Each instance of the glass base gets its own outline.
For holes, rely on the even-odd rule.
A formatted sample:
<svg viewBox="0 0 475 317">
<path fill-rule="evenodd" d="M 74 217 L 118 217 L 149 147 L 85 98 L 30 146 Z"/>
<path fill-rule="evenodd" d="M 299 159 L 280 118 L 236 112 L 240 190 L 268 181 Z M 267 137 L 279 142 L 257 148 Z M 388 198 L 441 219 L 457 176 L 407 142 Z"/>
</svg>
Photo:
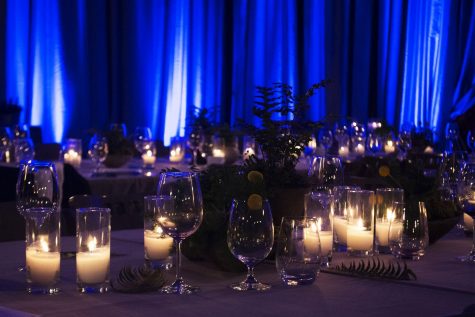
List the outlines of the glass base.
<svg viewBox="0 0 475 317">
<path fill-rule="evenodd" d="M 390 250 L 389 246 L 377 246 L 376 249 L 375 253 L 378 254 L 392 254 L 391 250 Z"/>
<path fill-rule="evenodd" d="M 293 272 L 289 270 L 282 271 L 281 274 L 281 279 L 284 284 L 288 286 L 310 285 L 314 283 L 317 275 L 316 270 L 311 269 L 309 270 L 303 271 L 301 270 Z"/>
<path fill-rule="evenodd" d="M 396 258 L 406 260 L 413 260 L 417 261 L 421 259 L 424 255 L 425 254 L 424 250 L 419 250 L 415 251 L 411 250 L 402 250 L 394 254 Z"/>
<path fill-rule="evenodd" d="M 28 294 L 32 294 L 37 295 L 37 294 L 42 295 L 54 295 L 59 293 L 60 291 L 61 290 L 57 287 L 51 287 L 33 286 L 29 285 L 28 287 L 27 285 L 26 292 L 27 290 Z"/>
<path fill-rule="evenodd" d="M 110 288 L 109 284 L 107 283 L 100 283 L 102 284 L 92 285 L 78 285 L 77 288 L 78 292 L 86 294 L 101 294 L 109 292 Z"/>
<path fill-rule="evenodd" d="M 186 284 L 183 280 L 177 280 L 172 284 L 168 286 L 163 287 L 160 291 L 161 293 L 170 294 L 175 294 L 182 295 L 193 294 L 199 291 L 199 287 L 197 287 L 190 285 Z"/>
<path fill-rule="evenodd" d="M 272 285 L 264 284 L 259 282 L 253 283 L 248 283 L 245 281 L 229 285 L 231 289 L 239 291 L 247 291 L 251 290 L 260 291 L 266 291 L 270 289 Z"/>
<path fill-rule="evenodd" d="M 145 259 L 145 263 L 144 263 L 146 267 L 152 269 L 156 269 L 169 270 L 174 267 L 173 262 L 173 257 L 168 257 L 167 259 L 159 260 L 153 260 Z"/>
<path fill-rule="evenodd" d="M 341 244 L 337 242 L 335 242 L 334 246 L 335 246 L 334 248 L 335 252 L 346 252 L 347 250 L 347 246 L 345 244 Z"/>
<path fill-rule="evenodd" d="M 469 254 L 465 256 L 461 256 L 457 257 L 457 260 L 468 263 L 475 264 L 475 252 L 470 252 Z"/>
</svg>

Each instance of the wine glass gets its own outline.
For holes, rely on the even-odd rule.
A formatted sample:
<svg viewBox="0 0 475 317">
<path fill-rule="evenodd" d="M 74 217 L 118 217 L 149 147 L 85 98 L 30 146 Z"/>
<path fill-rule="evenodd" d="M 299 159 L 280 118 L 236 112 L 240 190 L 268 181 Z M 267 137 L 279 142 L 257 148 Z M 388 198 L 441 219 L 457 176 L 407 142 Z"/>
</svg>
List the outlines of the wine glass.
<svg viewBox="0 0 475 317">
<path fill-rule="evenodd" d="M 95 134 L 91 139 L 89 143 L 89 147 L 88 154 L 91 159 L 96 165 L 96 167 L 94 173 L 98 172 L 102 163 L 106 160 L 108 153 L 108 146 L 107 139 L 99 134 Z"/>
<path fill-rule="evenodd" d="M 446 141 L 445 150 L 446 152 L 451 153 L 455 150 L 458 144 L 459 140 L 459 135 L 460 131 L 457 123 L 452 121 L 451 121 L 446 124 L 445 131 L 445 137 Z"/>
<path fill-rule="evenodd" d="M 199 288 L 185 283 L 180 273 L 181 265 L 181 242 L 196 231 L 202 222 L 203 216 L 203 203 L 198 174 L 191 172 L 165 172 L 160 174 L 157 196 L 171 196 L 171 203 L 165 203 L 159 210 L 159 215 L 158 222 L 164 232 L 173 238 L 176 248 L 176 255 L 175 259 L 176 263 L 176 280 L 170 285 L 162 288 L 162 293 L 173 294 L 188 294 L 195 293 Z"/>
<path fill-rule="evenodd" d="M 308 171 L 308 176 L 310 177 L 315 188 L 327 189 L 331 189 L 335 186 L 342 185 L 343 183 L 343 169 L 342 165 L 341 160 L 338 156 L 314 156 L 312 163 Z"/>
<path fill-rule="evenodd" d="M 15 139 L 18 138 L 29 138 L 29 128 L 27 124 L 17 124 L 19 125 L 15 125 L 13 129 L 13 135 Z"/>
<path fill-rule="evenodd" d="M 326 127 L 322 127 L 324 128 L 321 128 L 318 134 L 318 138 L 319 144 L 323 145 L 323 146 L 325 150 L 325 154 L 327 154 L 329 150 L 333 143 L 333 135 L 332 131 L 328 128 Z"/>
<path fill-rule="evenodd" d="M 147 127 L 136 127 L 134 134 L 134 144 L 136 149 L 141 155 L 144 154 L 152 141 L 152 136 L 151 129 Z"/>
<path fill-rule="evenodd" d="M 412 125 L 405 123 L 400 128 L 399 134 L 398 137 L 398 143 L 400 147 L 401 151 L 402 158 L 406 158 L 409 151 L 412 147 Z"/>
<path fill-rule="evenodd" d="M 0 127 L 0 160 L 2 160 L 6 152 L 10 150 L 11 144 L 11 132 L 9 128 L 7 127 Z"/>
<path fill-rule="evenodd" d="M 253 194 L 246 200 L 233 200 L 230 212 L 229 222 L 227 232 L 227 242 L 229 250 L 233 255 L 247 266 L 248 271 L 246 279 L 241 282 L 233 284 L 230 287 L 235 290 L 242 291 L 252 290 L 263 291 L 270 289 L 271 285 L 260 283 L 254 276 L 254 267 L 260 262 L 266 258 L 272 249 L 274 238 L 274 232 L 273 221 L 269 202 L 257 194 Z"/>
<path fill-rule="evenodd" d="M 200 146 L 204 140 L 204 137 L 201 131 L 195 129 L 189 134 L 187 142 L 188 146 L 192 151 L 192 160 L 191 165 L 197 164 L 198 150 Z"/>
<path fill-rule="evenodd" d="M 114 123 L 110 124 L 110 131 L 114 131 L 119 133 L 122 134 L 123 137 L 125 137 L 127 136 L 127 132 L 126 125 L 123 123 Z"/>
<path fill-rule="evenodd" d="M 369 134 L 366 140 L 366 149 L 371 153 L 374 155 L 380 154 L 383 148 L 383 142 L 381 137 L 375 133 L 369 133 Z"/>
<path fill-rule="evenodd" d="M 348 125 L 345 120 L 342 120 L 342 121 L 335 123 L 334 131 L 333 131 L 335 139 L 336 139 L 340 147 L 349 140 L 349 129 Z"/>
<path fill-rule="evenodd" d="M 13 144 L 15 161 L 17 163 L 19 163 L 23 161 L 29 161 L 33 159 L 35 154 L 34 149 L 33 141 L 29 138 L 17 138 L 13 140 Z"/>
<path fill-rule="evenodd" d="M 468 214 L 467 215 L 472 218 L 472 226 L 473 224 L 472 232 L 474 232 L 475 226 L 475 163 L 469 163 L 465 165 L 460 181 L 461 185 L 461 190 L 459 195 L 462 207 L 462 219 L 464 214 Z M 475 232 L 473 238 L 472 248 L 467 255 L 458 257 L 459 260 L 475 264 Z"/>
</svg>

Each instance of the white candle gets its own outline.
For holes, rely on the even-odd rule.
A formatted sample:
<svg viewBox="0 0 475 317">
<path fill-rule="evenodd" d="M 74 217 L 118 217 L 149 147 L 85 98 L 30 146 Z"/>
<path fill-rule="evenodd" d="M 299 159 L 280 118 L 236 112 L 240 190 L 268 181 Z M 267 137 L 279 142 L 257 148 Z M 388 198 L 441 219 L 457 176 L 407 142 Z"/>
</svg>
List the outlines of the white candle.
<svg viewBox="0 0 475 317">
<path fill-rule="evenodd" d="M 48 243 L 41 239 L 38 243 L 34 243 L 26 249 L 26 264 L 30 279 L 35 283 L 46 285 L 54 283 L 58 277 L 60 269 L 60 252 L 49 252 Z"/>
<path fill-rule="evenodd" d="M 156 159 L 155 155 L 154 155 L 152 150 L 147 150 L 142 156 L 143 163 L 146 165 L 154 165 L 156 160 Z"/>
<path fill-rule="evenodd" d="M 225 157 L 225 154 L 223 150 L 221 149 L 213 149 L 212 154 L 213 152 L 213 157 L 217 157 L 221 158 Z"/>
<path fill-rule="evenodd" d="M 179 162 L 183 159 L 184 155 L 184 151 L 182 150 L 180 146 L 178 146 L 173 149 L 171 149 L 169 159 L 172 162 Z"/>
<path fill-rule="evenodd" d="M 388 246 L 389 244 L 388 238 L 389 230 L 390 226 L 395 218 L 395 214 L 391 208 L 388 208 L 386 213 L 386 217 L 381 218 L 377 219 L 376 224 L 375 231 L 376 229 L 376 235 L 379 247 L 380 246 Z M 395 226 L 399 226 L 398 224 L 394 224 Z"/>
<path fill-rule="evenodd" d="M 431 146 L 427 146 L 424 150 L 424 153 L 429 154 L 433 154 L 434 150 Z"/>
<path fill-rule="evenodd" d="M 173 238 L 167 235 L 163 235 L 160 227 L 157 227 L 157 229 L 153 231 L 151 230 L 144 230 L 144 244 L 145 252 L 147 259 L 152 260 L 161 260 L 166 259 L 169 255 L 170 250 L 173 244 Z"/>
<path fill-rule="evenodd" d="M 356 154 L 363 155 L 365 152 L 365 148 L 363 144 L 357 144 L 354 150 Z"/>
<path fill-rule="evenodd" d="M 255 155 L 255 151 L 251 148 L 249 147 L 245 149 L 243 155 L 243 159 L 245 160 L 250 158 L 252 156 L 250 155 Z"/>
<path fill-rule="evenodd" d="M 339 156 L 343 157 L 347 157 L 349 154 L 349 150 L 348 146 L 340 146 L 338 152 Z"/>
<path fill-rule="evenodd" d="M 384 151 L 387 153 L 391 153 L 395 152 L 395 146 L 393 141 L 392 140 L 388 140 L 384 146 Z"/>
<path fill-rule="evenodd" d="M 363 224 L 362 219 L 359 219 L 357 225 L 347 225 L 347 240 L 348 248 L 359 251 L 364 251 L 371 250 L 373 245 L 373 232 L 370 230 L 366 230 Z"/>
<path fill-rule="evenodd" d="M 464 226 L 465 230 L 470 232 L 473 231 L 473 221 L 474 221 L 472 217 L 465 213 L 463 214 Z"/>
<path fill-rule="evenodd" d="M 333 232 L 331 231 L 320 231 L 319 234 L 321 246 L 321 251 L 323 256 L 326 256 L 330 254 L 333 248 Z"/>
<path fill-rule="evenodd" d="M 95 237 L 88 242 L 88 252 L 78 252 L 76 255 L 76 263 L 78 278 L 82 283 L 91 284 L 96 284 L 105 282 L 107 278 L 109 272 L 110 260 L 110 246 L 96 247 L 97 241 Z"/>
<path fill-rule="evenodd" d="M 319 248 L 319 239 L 316 227 L 313 223 L 311 228 L 304 228 L 304 246 L 306 254 L 313 256 L 319 256 L 323 254 L 323 250 L 321 248 L 321 243 Z"/>
<path fill-rule="evenodd" d="M 73 149 L 69 149 L 64 155 L 64 162 L 70 164 L 74 166 L 79 167 L 81 163 L 81 156 L 78 152 Z"/>
<path fill-rule="evenodd" d="M 338 243 L 345 245 L 347 244 L 347 220 L 344 218 L 334 216 L 334 228 L 338 241 Z"/>
</svg>

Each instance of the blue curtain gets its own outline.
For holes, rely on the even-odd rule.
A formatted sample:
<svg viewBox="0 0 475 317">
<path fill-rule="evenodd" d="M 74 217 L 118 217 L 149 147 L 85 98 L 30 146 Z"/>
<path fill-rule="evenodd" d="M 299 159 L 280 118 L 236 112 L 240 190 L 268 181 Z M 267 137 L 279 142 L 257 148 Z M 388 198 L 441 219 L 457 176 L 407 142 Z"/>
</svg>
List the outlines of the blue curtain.
<svg viewBox="0 0 475 317">
<path fill-rule="evenodd" d="M 290 83 L 299 92 L 325 77 L 333 82 L 313 98 L 309 117 L 317 121 L 329 115 L 350 116 L 363 121 L 372 117 L 382 118 L 395 127 L 406 121 L 440 130 L 448 119 L 462 114 L 475 104 L 475 4 L 469 0 L 396 0 L 392 1 L 300 0 L 144 0 L 138 1 L 116 0 L 0 0 L 0 17 L 4 17 L 0 37 L 4 50 L 0 55 L 0 98 L 15 99 L 23 106 L 22 122 L 42 126 L 45 141 L 60 141 L 67 137 L 84 137 L 88 128 L 106 128 L 111 122 L 125 122 L 130 132 L 137 126 L 150 126 L 156 138 L 168 144 L 170 136 L 184 135 L 187 118 L 191 109 L 205 107 L 212 109 L 213 120 L 233 124 L 240 118 L 254 120 L 251 110 L 257 85 L 268 85 L 274 82 Z"/>
</svg>

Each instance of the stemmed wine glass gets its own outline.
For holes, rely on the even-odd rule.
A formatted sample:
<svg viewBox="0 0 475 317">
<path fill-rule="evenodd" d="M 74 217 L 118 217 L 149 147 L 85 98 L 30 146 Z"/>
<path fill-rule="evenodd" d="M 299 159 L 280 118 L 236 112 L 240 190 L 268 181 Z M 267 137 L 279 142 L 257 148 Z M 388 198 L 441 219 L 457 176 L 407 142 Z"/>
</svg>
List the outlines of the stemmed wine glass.
<svg viewBox="0 0 475 317">
<path fill-rule="evenodd" d="M 30 161 L 25 163 L 20 164 L 20 171 L 16 186 L 16 206 L 17 210 L 25 219 L 29 223 L 33 222 L 36 223 L 36 227 L 40 227 L 52 212 L 57 212 L 59 205 L 60 196 L 56 170 L 54 163 L 48 162 Z M 20 266 L 19 271 L 25 271 L 25 266 Z"/>
<path fill-rule="evenodd" d="M 319 130 L 318 137 L 319 144 L 323 145 L 323 146 L 325 149 L 325 154 L 327 154 L 329 150 L 333 143 L 333 135 L 332 131 L 328 128 L 326 126 Z"/>
<path fill-rule="evenodd" d="M 462 205 L 463 212 L 472 218 L 473 227 L 471 232 L 475 232 L 475 162 L 470 164 L 466 164 L 463 170 L 461 179 L 460 180 L 460 198 Z M 467 255 L 458 257 L 459 260 L 470 263 L 475 264 L 475 233 L 473 233 L 473 240 L 472 247 Z"/>
<path fill-rule="evenodd" d="M 134 136 L 134 144 L 136 149 L 141 155 L 144 154 L 152 142 L 152 136 L 151 129 L 147 127 L 138 127 L 135 129 Z"/>
<path fill-rule="evenodd" d="M 254 276 L 254 267 L 260 262 L 266 258 L 272 249 L 274 238 L 274 232 L 273 221 L 269 202 L 256 194 L 252 194 L 247 200 L 233 200 L 230 215 L 227 233 L 227 243 L 230 251 L 233 255 L 247 266 L 248 272 L 246 279 L 244 281 L 231 285 L 232 289 L 240 291 L 254 290 L 263 291 L 270 289 L 271 285 L 260 283 Z"/>
<path fill-rule="evenodd" d="M 412 125 L 405 123 L 400 128 L 399 134 L 398 137 L 398 143 L 400 147 L 401 151 L 402 158 L 406 158 L 409 151 L 412 147 Z"/>
<path fill-rule="evenodd" d="M 312 163 L 308 171 L 308 175 L 311 179 L 313 184 L 316 188 L 323 189 L 331 189 L 335 186 L 342 185 L 344 176 L 343 175 L 343 169 L 342 165 L 341 160 L 338 156 L 314 156 Z"/>
<path fill-rule="evenodd" d="M 164 232 L 173 238 L 176 248 L 176 255 L 175 259 L 176 263 L 176 280 L 170 285 L 162 288 L 162 293 L 173 294 L 190 294 L 199 290 L 199 288 L 185 283 L 180 273 L 181 265 L 181 242 L 195 232 L 201 224 L 203 217 L 203 203 L 198 174 L 191 172 L 165 172 L 160 174 L 157 196 L 169 196 L 172 202 L 163 204 L 162 208 L 159 209 L 159 216 L 158 221 Z"/>
<path fill-rule="evenodd" d="M 96 164 L 96 169 L 95 167 L 94 173 L 98 172 L 102 163 L 106 160 L 108 153 L 108 146 L 107 139 L 99 134 L 95 134 L 91 139 L 89 143 L 89 147 L 88 154 L 92 161 Z"/>
<path fill-rule="evenodd" d="M 203 134 L 198 130 L 193 130 L 188 137 L 187 143 L 189 148 L 192 150 L 192 160 L 191 164 L 193 165 L 198 163 L 197 162 L 198 150 L 204 140 Z"/>
<path fill-rule="evenodd" d="M 10 150 L 11 146 L 11 132 L 9 128 L 7 127 L 0 127 L 0 161 L 4 159 L 3 158 L 6 152 Z"/>
</svg>

